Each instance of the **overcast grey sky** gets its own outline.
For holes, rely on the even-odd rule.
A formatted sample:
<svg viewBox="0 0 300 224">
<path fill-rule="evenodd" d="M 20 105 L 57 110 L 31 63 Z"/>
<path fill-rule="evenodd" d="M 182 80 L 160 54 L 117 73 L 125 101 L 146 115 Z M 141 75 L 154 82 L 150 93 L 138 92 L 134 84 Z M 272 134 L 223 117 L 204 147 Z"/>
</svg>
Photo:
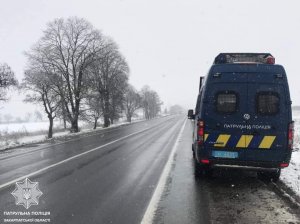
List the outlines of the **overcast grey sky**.
<svg viewBox="0 0 300 224">
<path fill-rule="evenodd" d="M 292 1 L 258 0 L 245 1 L 235 0 L 206 1 L 192 0 L 83 0 L 1 0 L 0 17 L 0 62 L 7 62 L 16 73 L 18 80 L 22 79 L 26 59 L 23 53 L 41 37 L 47 23 L 58 17 L 76 16 L 85 18 L 106 35 L 111 36 L 119 45 L 121 51 L 128 61 L 131 70 L 130 77 L 130 82 L 138 89 L 147 84 L 159 93 L 165 106 L 180 104 L 188 108 L 194 108 L 198 89 L 199 75 L 205 75 L 215 56 L 221 52 L 269 52 L 274 55 L 278 64 L 283 64 L 287 72 L 293 104 L 300 105 L 300 90 L 298 86 L 300 82 L 299 66 L 300 48 L 300 2 L 296 0 Z M 14 96 L 8 104 L 2 104 L 1 113 L 14 113 L 18 115 L 35 108 L 29 105 L 23 105 L 21 96 Z"/>
</svg>

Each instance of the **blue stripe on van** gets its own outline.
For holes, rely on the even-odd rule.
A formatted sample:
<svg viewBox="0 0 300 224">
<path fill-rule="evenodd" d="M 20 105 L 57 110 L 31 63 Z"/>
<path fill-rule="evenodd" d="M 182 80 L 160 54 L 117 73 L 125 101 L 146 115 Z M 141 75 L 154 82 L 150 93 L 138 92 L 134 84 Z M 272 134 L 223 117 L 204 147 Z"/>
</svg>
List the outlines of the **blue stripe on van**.
<svg viewBox="0 0 300 224">
<path fill-rule="evenodd" d="M 252 140 L 249 146 L 247 147 L 250 148 L 258 148 L 264 136 L 260 135 L 255 135 Z"/>
<path fill-rule="evenodd" d="M 231 135 L 231 136 L 227 143 L 226 147 L 235 148 L 241 136 L 242 135 Z"/>
</svg>

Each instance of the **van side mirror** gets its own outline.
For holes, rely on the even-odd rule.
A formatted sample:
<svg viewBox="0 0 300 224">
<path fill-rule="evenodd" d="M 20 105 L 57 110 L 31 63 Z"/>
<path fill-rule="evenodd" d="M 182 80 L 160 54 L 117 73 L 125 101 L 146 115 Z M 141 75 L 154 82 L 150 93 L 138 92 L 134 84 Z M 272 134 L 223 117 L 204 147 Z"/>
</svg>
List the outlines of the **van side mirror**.
<svg viewBox="0 0 300 224">
<path fill-rule="evenodd" d="M 193 110 L 194 109 L 190 109 L 189 111 L 188 109 L 188 119 L 194 119 L 195 117 Z"/>
<path fill-rule="evenodd" d="M 202 76 L 200 78 L 199 89 L 199 93 L 204 83 L 204 78 L 206 77 Z"/>
</svg>

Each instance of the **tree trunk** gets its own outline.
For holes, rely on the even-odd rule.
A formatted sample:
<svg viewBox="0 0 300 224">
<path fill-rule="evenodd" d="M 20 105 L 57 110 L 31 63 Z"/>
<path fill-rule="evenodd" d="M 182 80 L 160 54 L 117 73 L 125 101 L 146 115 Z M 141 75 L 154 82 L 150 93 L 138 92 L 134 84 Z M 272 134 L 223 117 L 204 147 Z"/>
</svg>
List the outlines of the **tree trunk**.
<svg viewBox="0 0 300 224">
<path fill-rule="evenodd" d="M 49 139 L 53 137 L 53 118 L 50 116 L 48 116 L 49 122 L 48 136 L 48 140 Z"/>
<path fill-rule="evenodd" d="M 150 119 L 148 110 L 146 108 L 144 112 L 145 114 L 145 119 L 149 120 Z"/>
<path fill-rule="evenodd" d="M 67 118 L 66 117 L 66 112 L 64 103 L 62 101 L 61 105 L 63 118 L 64 130 L 68 129 L 67 128 L 66 121 Z"/>
<path fill-rule="evenodd" d="M 79 131 L 78 124 L 78 118 L 76 119 L 75 117 L 73 120 L 72 118 L 71 125 L 71 130 L 70 128 L 71 133 L 77 133 Z"/>
<path fill-rule="evenodd" d="M 110 123 L 109 117 L 104 115 L 104 127 L 109 127 Z"/>
<path fill-rule="evenodd" d="M 97 128 L 97 124 L 98 118 L 95 118 L 94 121 L 94 125 L 93 129 L 96 129 Z"/>
<path fill-rule="evenodd" d="M 75 133 L 79 132 L 78 121 L 79 114 L 79 110 L 80 102 L 79 96 L 80 95 L 76 96 L 75 104 L 74 119 L 74 124 L 72 124 L 72 129 L 73 129 Z"/>
<path fill-rule="evenodd" d="M 131 117 L 133 117 L 129 114 L 127 114 L 127 122 L 130 122 L 131 124 Z"/>
<path fill-rule="evenodd" d="M 110 123 L 109 104 L 109 100 L 108 96 L 109 95 L 105 96 L 104 111 L 105 109 L 104 114 L 104 127 L 109 127 Z"/>
<path fill-rule="evenodd" d="M 64 116 L 63 114 L 63 118 L 64 130 L 66 130 L 67 129 L 66 120 L 65 114 Z"/>
</svg>

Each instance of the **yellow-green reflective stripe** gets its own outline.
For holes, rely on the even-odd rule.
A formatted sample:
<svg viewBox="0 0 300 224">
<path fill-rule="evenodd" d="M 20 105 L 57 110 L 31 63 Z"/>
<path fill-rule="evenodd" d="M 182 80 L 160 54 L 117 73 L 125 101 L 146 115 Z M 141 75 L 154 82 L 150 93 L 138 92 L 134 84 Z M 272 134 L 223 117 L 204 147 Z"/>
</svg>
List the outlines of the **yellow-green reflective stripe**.
<svg viewBox="0 0 300 224">
<path fill-rule="evenodd" d="M 204 141 L 206 141 L 209 135 L 210 134 L 204 134 Z"/>
<path fill-rule="evenodd" d="M 238 148 L 244 148 L 245 146 L 245 140 L 244 135 L 242 135 L 239 140 L 236 146 Z"/>
<path fill-rule="evenodd" d="M 263 140 L 262 141 L 259 146 L 259 148 L 269 149 L 273 143 L 276 137 L 277 136 L 264 136 Z"/>
<path fill-rule="evenodd" d="M 218 143 L 213 145 L 216 147 L 225 147 L 231 135 L 224 134 L 220 134 L 218 137 L 217 141 L 216 142 Z"/>
<path fill-rule="evenodd" d="M 245 147 L 247 148 L 249 145 L 253 137 L 253 135 L 245 135 Z"/>
<path fill-rule="evenodd" d="M 238 148 L 247 148 L 249 145 L 253 137 L 253 135 L 242 135 L 239 140 L 236 146 Z"/>
</svg>

